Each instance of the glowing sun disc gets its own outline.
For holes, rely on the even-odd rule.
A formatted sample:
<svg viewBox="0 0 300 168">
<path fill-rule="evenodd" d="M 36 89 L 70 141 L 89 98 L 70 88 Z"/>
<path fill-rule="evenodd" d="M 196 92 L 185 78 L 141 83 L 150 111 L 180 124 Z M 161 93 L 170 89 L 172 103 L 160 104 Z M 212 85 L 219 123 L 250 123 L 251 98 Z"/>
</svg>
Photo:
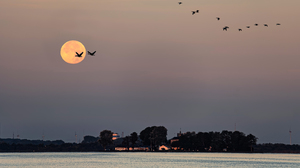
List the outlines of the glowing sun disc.
<svg viewBox="0 0 300 168">
<path fill-rule="evenodd" d="M 66 62 L 70 64 L 77 64 L 84 60 L 84 59 L 86 55 L 86 50 L 84 46 L 81 42 L 74 40 L 70 40 L 63 44 L 63 45 L 60 52 L 62 59 Z M 79 57 L 75 56 L 77 51 L 78 55 L 79 54 L 83 52 L 83 54 Z"/>
</svg>

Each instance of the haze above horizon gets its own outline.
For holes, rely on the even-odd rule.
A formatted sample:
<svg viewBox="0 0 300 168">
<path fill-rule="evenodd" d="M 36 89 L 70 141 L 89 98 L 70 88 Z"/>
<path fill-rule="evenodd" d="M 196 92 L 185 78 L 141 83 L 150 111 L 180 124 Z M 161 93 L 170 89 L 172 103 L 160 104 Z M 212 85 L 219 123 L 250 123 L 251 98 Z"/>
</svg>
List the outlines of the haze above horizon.
<svg viewBox="0 0 300 168">
<path fill-rule="evenodd" d="M 292 143 L 300 143 L 299 127 L 300 105 L 299 51 L 300 35 L 297 31 L 300 25 L 298 21 L 300 0 L 285 1 L 279 0 L 196 0 L 182 1 L 181 5 L 172 0 L 115 0 L 99 1 L 89 0 L 85 1 L 75 0 L 71 3 L 66 0 L 5 0 L 0 2 L 1 39 L 0 48 L 2 55 L 0 63 L 0 122 L 2 126 L 1 137 L 12 137 L 12 133 L 19 134 L 22 139 L 41 139 L 44 130 L 46 139 L 55 140 L 74 141 L 74 133 L 97 136 L 104 129 L 127 135 L 133 132 L 139 132 L 148 126 L 161 125 L 168 129 L 168 139 L 180 130 L 185 131 L 211 131 L 234 130 L 235 122 L 238 130 L 258 137 L 258 143 L 289 143 L 289 129 L 292 128 Z M 64 62 L 60 55 L 60 47 L 69 40 L 79 40 L 90 51 L 98 50 L 95 57 L 86 57 L 80 64 L 70 65 Z M 191 11 L 199 9 L 199 13 L 192 15 Z M 228 32 L 222 30 L 224 26 L 229 26 Z"/>
</svg>

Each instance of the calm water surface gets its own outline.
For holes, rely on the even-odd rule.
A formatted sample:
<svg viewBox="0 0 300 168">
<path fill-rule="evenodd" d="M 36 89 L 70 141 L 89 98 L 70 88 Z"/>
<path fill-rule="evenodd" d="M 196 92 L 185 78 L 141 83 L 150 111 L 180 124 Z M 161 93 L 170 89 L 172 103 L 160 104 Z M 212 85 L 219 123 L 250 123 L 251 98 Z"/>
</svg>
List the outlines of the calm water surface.
<svg viewBox="0 0 300 168">
<path fill-rule="evenodd" d="M 100 153 L 0 153 L 0 167 L 50 167 L 68 167 L 72 168 L 95 167 L 164 167 L 162 168 L 184 167 L 236 167 L 240 168 L 245 167 L 260 167 L 264 168 L 289 167 L 300 167 L 300 154 L 242 154 L 220 153 L 113 153 L 109 152 L 105 153 L 98 152 Z"/>
</svg>

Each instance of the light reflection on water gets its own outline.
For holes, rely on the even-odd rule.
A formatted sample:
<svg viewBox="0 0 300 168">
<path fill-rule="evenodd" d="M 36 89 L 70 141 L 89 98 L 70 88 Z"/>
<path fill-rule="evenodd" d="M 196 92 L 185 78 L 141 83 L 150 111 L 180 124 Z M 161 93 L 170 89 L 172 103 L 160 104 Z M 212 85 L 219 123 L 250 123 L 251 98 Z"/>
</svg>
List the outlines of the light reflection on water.
<svg viewBox="0 0 300 168">
<path fill-rule="evenodd" d="M 0 167 L 70 167 L 74 168 L 91 167 L 160 167 L 166 168 L 181 167 L 237 167 L 239 168 L 244 167 L 260 167 L 264 168 L 285 167 L 300 167 L 300 154 L 243 154 L 221 153 L 142 153 L 134 152 L 136 153 L 104 152 L 100 152 L 98 153 L 0 153 Z"/>
</svg>

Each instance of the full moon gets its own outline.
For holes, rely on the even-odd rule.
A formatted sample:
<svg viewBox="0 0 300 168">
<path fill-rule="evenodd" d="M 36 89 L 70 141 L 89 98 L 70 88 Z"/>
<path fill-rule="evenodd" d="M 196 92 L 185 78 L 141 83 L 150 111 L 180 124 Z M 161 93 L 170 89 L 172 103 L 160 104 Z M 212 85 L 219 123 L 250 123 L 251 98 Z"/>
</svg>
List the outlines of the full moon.
<svg viewBox="0 0 300 168">
<path fill-rule="evenodd" d="M 74 40 L 69 40 L 71 41 L 67 41 L 61 48 L 60 54 L 61 54 L 62 59 L 66 62 L 70 64 L 77 64 L 84 60 L 84 59 L 86 55 L 86 50 L 84 46 L 81 42 Z M 75 56 L 77 55 L 76 52 L 79 54 L 84 53 L 80 56 L 82 57 Z"/>
</svg>

